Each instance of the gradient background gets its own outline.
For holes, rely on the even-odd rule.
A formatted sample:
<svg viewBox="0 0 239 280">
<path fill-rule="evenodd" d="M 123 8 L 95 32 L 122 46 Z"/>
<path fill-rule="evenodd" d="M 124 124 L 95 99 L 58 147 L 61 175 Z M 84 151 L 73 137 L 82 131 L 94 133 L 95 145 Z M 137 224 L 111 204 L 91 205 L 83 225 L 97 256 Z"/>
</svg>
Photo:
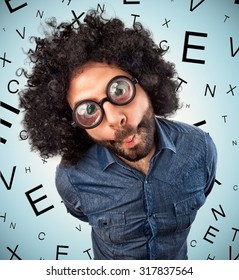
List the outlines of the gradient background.
<svg viewBox="0 0 239 280">
<path fill-rule="evenodd" d="M 173 118 L 192 124 L 206 120 L 206 124 L 199 126 L 212 136 L 217 146 L 219 155 L 217 175 L 217 183 L 203 208 L 199 212 L 188 239 L 189 247 L 189 259 L 239 259 L 239 127 L 238 123 L 239 117 L 238 107 L 239 103 L 239 48 L 239 5 L 233 0 L 193 0 L 194 7 L 201 2 L 198 7 L 190 11 L 191 0 L 140 0 L 140 4 L 123 4 L 123 0 L 100 1 L 90 0 L 43 0 L 39 1 L 29 0 L 19 0 L 5 1 L 1 0 L 0 5 L 0 63 L 0 100 L 14 107 L 18 107 L 18 90 L 25 87 L 26 79 L 17 77 L 16 70 L 20 67 L 30 68 L 23 51 L 35 47 L 28 41 L 31 35 L 43 36 L 41 25 L 48 18 L 55 16 L 58 22 L 65 21 L 71 22 L 74 18 L 72 11 L 78 16 L 90 8 L 96 8 L 98 4 L 105 6 L 108 16 L 121 18 L 128 26 L 132 26 L 134 19 L 133 14 L 140 15 L 136 18 L 146 27 L 151 30 L 156 43 L 166 40 L 165 47 L 170 46 L 165 59 L 174 62 L 180 78 L 188 82 L 183 84 L 179 95 L 184 106 Z M 8 141 L 4 144 L 0 142 L 0 169 L 8 185 L 15 165 L 16 169 L 10 191 L 7 189 L 0 177 L 0 259 L 56 259 L 57 245 L 62 254 L 58 255 L 58 259 L 89 259 L 89 253 L 92 257 L 90 227 L 67 213 L 55 188 L 54 179 L 56 166 L 59 162 L 59 158 L 44 160 L 36 153 L 31 152 L 28 142 L 21 139 L 20 134 L 23 129 L 21 124 L 22 112 L 17 115 L 10 111 L 0 107 L 0 118 L 12 123 L 11 129 L 0 123 L 0 136 Z M 191 36 L 189 43 L 205 47 L 205 50 L 188 49 L 188 57 L 205 60 L 205 64 L 190 63 L 182 61 L 185 36 L 186 31 L 206 33 L 207 37 Z M 40 185 L 43 187 L 31 194 L 32 201 L 45 195 L 48 197 L 35 205 L 39 211 L 53 204 L 54 208 L 38 216 L 34 212 L 25 193 Z M 27 2 L 26 6 L 10 14 L 6 1 L 14 8 Z M 216 88 L 214 98 L 209 91 L 205 94 L 207 83 L 211 89 Z M 208 242 L 204 237 L 210 227 L 214 227 L 207 236 Z M 9 92 L 8 85 L 11 80 L 18 81 L 10 83 L 10 89 L 16 93 Z M 218 210 L 221 214 L 213 214 L 212 208 Z M 4 52 L 11 63 L 4 61 Z M 230 86 L 235 89 L 230 92 Z"/>
</svg>

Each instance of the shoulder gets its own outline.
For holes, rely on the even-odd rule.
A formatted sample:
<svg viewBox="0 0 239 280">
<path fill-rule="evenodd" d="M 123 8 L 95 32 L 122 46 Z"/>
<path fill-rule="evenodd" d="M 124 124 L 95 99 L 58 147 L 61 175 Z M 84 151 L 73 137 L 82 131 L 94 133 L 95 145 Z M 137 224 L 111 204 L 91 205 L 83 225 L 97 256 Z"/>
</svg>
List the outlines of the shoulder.
<svg viewBox="0 0 239 280">
<path fill-rule="evenodd" d="M 205 132 L 199 128 L 193 125 L 192 125 L 182 122 L 174 120 L 170 120 L 163 118 L 157 118 L 157 120 L 161 126 L 165 128 L 169 133 L 187 134 L 192 134 L 190 133 L 196 134 L 203 135 Z"/>
<path fill-rule="evenodd" d="M 208 133 L 201 129 L 193 125 L 178 121 L 165 119 L 161 118 L 157 118 L 157 121 L 164 131 L 166 131 L 174 143 L 176 147 L 185 150 L 190 151 L 188 150 L 195 151 L 201 151 L 201 153 L 205 153 L 205 155 L 210 151 L 215 154 L 216 152 L 216 148 L 214 142 Z"/>
<path fill-rule="evenodd" d="M 161 118 L 157 118 L 157 120 L 161 128 L 165 131 L 166 131 L 169 136 L 173 139 L 182 139 L 195 142 L 196 141 L 200 141 L 201 139 L 204 143 L 205 141 L 205 137 L 207 137 L 207 133 L 201 129 L 193 125 L 192 125 L 178 121 L 165 119 Z"/>
<path fill-rule="evenodd" d="M 73 165 L 74 164 L 67 163 L 63 161 L 61 161 L 56 170 L 56 180 L 67 180 L 70 184 L 74 185 L 76 182 L 76 180 L 78 184 L 80 180 L 85 181 L 86 178 L 89 178 L 100 169 L 99 157 L 98 153 L 98 145 L 93 145 L 77 163 Z"/>
</svg>

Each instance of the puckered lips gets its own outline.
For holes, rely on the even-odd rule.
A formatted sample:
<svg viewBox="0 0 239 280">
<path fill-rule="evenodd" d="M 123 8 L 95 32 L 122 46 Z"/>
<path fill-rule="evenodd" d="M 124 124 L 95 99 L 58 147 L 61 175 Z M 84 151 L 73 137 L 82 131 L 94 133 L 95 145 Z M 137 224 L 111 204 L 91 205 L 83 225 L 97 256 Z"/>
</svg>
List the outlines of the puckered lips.
<svg viewBox="0 0 239 280">
<path fill-rule="evenodd" d="M 123 145 L 127 148 L 133 148 L 137 143 L 136 135 L 134 135 L 136 134 L 132 135 L 128 137 L 123 141 Z"/>
</svg>

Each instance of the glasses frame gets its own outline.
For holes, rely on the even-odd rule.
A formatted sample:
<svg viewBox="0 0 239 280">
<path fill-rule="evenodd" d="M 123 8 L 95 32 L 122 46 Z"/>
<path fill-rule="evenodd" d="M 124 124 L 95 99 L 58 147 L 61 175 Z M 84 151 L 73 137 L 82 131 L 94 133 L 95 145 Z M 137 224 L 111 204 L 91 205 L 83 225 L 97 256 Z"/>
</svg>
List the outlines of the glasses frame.
<svg viewBox="0 0 239 280">
<path fill-rule="evenodd" d="M 75 127 L 79 127 L 85 129 L 92 129 L 100 125 L 100 124 L 103 120 L 105 114 L 104 110 L 103 105 L 107 101 L 114 105 L 119 106 L 124 106 L 132 102 L 136 95 L 136 86 L 135 86 L 138 82 L 139 81 L 135 78 L 130 78 L 126 76 L 122 75 L 118 75 L 118 76 L 113 77 L 108 83 L 106 87 L 106 97 L 97 102 L 93 100 L 87 99 L 82 100 L 76 103 L 73 109 L 72 116 L 73 121 L 72 124 Z M 98 122 L 92 126 L 85 126 L 78 123 L 76 115 L 77 108 L 81 105 L 88 102 L 90 102 L 95 104 L 98 105 L 101 111 L 101 116 Z M 119 103 L 113 101 L 109 94 L 109 89 L 113 82 L 118 79 L 125 79 L 132 85 L 133 91 L 131 98 L 126 102 L 125 103 L 117 104 Z"/>
</svg>

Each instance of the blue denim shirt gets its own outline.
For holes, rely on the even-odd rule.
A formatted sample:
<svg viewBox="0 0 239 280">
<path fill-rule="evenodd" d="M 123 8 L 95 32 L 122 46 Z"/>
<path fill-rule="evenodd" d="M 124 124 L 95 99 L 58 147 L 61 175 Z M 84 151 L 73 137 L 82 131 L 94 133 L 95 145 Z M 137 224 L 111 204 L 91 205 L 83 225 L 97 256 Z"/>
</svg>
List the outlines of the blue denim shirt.
<svg viewBox="0 0 239 280">
<path fill-rule="evenodd" d="M 74 166 L 60 164 L 57 169 L 56 176 L 56 184 L 58 191 L 64 202 L 66 207 L 71 214 L 83 221 L 87 221 L 92 227 L 92 244 L 95 259 L 187 259 L 187 237 L 192 223 L 198 210 L 204 203 L 214 184 L 217 154 L 215 146 L 209 135 L 198 128 L 183 123 L 161 119 L 156 119 L 156 126 L 158 138 L 157 150 L 151 160 L 147 176 L 128 166 L 106 148 L 96 144 L 91 147 L 83 159 Z"/>
</svg>

